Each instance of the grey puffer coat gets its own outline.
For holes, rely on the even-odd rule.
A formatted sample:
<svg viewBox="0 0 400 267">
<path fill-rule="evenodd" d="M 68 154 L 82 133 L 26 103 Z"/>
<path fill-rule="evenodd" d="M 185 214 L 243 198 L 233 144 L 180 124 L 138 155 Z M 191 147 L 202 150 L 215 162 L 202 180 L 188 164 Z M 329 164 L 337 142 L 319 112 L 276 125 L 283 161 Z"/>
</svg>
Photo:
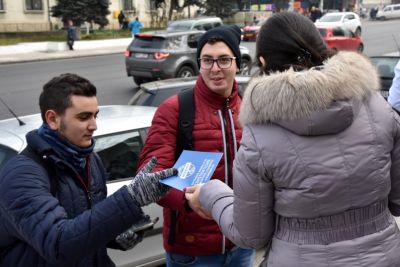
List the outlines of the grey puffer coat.
<svg viewBox="0 0 400 267">
<path fill-rule="evenodd" d="M 203 206 L 210 211 L 226 236 L 239 246 L 255 248 L 267 247 L 267 256 L 263 264 L 272 267 L 320 266 L 324 267 L 361 266 L 369 267 L 400 266 L 400 233 L 392 215 L 400 216 L 400 119 L 377 91 L 379 87 L 379 80 L 376 71 L 367 58 L 357 53 L 341 52 L 326 61 L 322 68 L 298 72 L 292 70 L 256 78 L 249 84 L 242 102 L 240 120 L 244 127 L 241 145 L 234 164 L 234 177 L 233 191 L 218 181 L 212 181 L 204 185 L 200 192 L 200 200 Z"/>
</svg>

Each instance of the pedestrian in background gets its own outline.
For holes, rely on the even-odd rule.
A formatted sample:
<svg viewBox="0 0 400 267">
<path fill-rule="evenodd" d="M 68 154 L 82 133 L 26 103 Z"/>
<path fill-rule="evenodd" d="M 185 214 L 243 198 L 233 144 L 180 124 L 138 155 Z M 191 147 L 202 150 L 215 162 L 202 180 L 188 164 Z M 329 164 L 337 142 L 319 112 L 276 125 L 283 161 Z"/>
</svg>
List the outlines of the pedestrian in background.
<svg viewBox="0 0 400 267">
<path fill-rule="evenodd" d="M 241 107 L 240 120 L 243 127 L 243 134 L 240 148 L 234 163 L 233 176 L 233 190 L 218 180 L 212 180 L 204 185 L 186 188 L 186 196 L 194 209 L 213 218 L 220 226 L 222 232 L 239 246 L 259 249 L 267 246 L 266 258 L 261 266 L 298 267 L 333 267 L 352 266 L 367 267 L 376 266 L 383 267 L 400 266 L 400 232 L 393 216 L 400 216 L 400 119 L 379 93 L 380 81 L 376 69 L 366 56 L 355 52 L 340 52 L 336 54 L 328 48 L 311 20 L 297 13 L 283 12 L 272 15 L 261 27 L 256 44 L 256 53 L 265 74 L 252 80 L 246 89 Z"/>
<path fill-rule="evenodd" d="M 192 135 L 191 150 L 214 152 L 223 152 L 223 156 L 212 177 L 232 187 L 232 166 L 241 137 L 242 131 L 238 122 L 239 109 L 241 101 L 235 76 L 240 66 L 241 55 L 239 47 L 241 34 L 240 28 L 236 26 L 221 26 L 208 31 L 199 38 L 197 49 L 197 56 L 200 70 L 200 74 L 191 93 L 194 100 L 194 114 Z M 248 267 L 253 265 L 255 251 L 251 249 L 244 249 L 237 247 L 222 234 L 218 226 L 214 221 L 202 218 L 194 212 L 186 200 L 183 192 L 172 188 L 169 193 L 158 202 L 164 209 L 164 222 L 163 231 L 164 247 L 167 253 L 167 267 L 191 266 L 202 267 Z M 159 107 L 156 112 L 143 149 L 140 156 L 139 166 L 143 166 L 153 155 L 159 159 L 155 170 L 172 167 L 181 151 L 177 145 L 177 138 L 182 135 L 179 130 L 186 121 L 179 121 L 181 107 L 177 94 L 163 102 Z"/>
<path fill-rule="evenodd" d="M 69 50 L 74 50 L 73 48 L 75 40 L 77 39 L 76 32 L 76 27 L 74 25 L 72 20 L 68 20 L 67 33 L 67 44 L 69 48 Z"/>
<path fill-rule="evenodd" d="M 394 71 L 395 75 L 393 79 L 392 84 L 389 90 L 388 102 L 397 110 L 400 111 L 400 60 L 399 60 L 395 67 Z"/>
<path fill-rule="evenodd" d="M 93 151 L 95 143 L 93 133 L 97 129 L 96 118 L 99 112 L 96 95 L 96 88 L 86 79 L 74 74 L 64 74 L 52 79 L 44 85 L 39 101 L 43 123 L 39 129 L 30 132 L 26 135 L 27 149 L 7 162 L 0 172 L 0 266 L 24 267 L 29 266 L 47 267 L 54 266 L 98 267 L 115 266 L 107 254 L 106 247 L 125 250 L 130 249 L 140 241 L 142 236 L 134 231 L 137 224 L 141 224 L 146 218 L 141 208 L 157 200 L 166 193 L 168 188 L 159 183 L 159 179 L 176 174 L 176 170 L 170 169 L 154 173 L 149 173 L 157 162 L 153 158 L 130 183 L 107 197 L 106 172 L 99 156 Z"/>
<path fill-rule="evenodd" d="M 141 29 L 143 26 L 141 22 L 140 22 L 138 17 L 136 17 L 135 20 L 131 21 L 128 25 L 128 27 L 131 31 L 132 33 L 132 37 L 133 39 L 135 34 L 140 33 Z"/>
<path fill-rule="evenodd" d="M 120 29 L 124 29 L 124 25 L 126 18 L 124 12 L 121 10 L 118 16 L 118 20 L 120 28 Z"/>
</svg>

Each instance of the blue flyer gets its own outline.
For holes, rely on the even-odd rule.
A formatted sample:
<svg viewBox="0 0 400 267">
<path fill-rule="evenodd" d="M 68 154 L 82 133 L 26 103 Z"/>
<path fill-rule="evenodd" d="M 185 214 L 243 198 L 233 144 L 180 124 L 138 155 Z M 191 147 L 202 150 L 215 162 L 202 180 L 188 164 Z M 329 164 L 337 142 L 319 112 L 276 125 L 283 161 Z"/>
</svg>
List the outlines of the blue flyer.
<svg viewBox="0 0 400 267">
<path fill-rule="evenodd" d="M 209 181 L 217 166 L 221 158 L 223 153 L 213 152 L 204 152 L 184 150 L 183 151 L 177 161 L 173 167 L 178 169 L 178 175 L 169 177 L 160 181 L 160 182 L 177 189 L 182 191 L 186 187 L 191 186 Z"/>
</svg>

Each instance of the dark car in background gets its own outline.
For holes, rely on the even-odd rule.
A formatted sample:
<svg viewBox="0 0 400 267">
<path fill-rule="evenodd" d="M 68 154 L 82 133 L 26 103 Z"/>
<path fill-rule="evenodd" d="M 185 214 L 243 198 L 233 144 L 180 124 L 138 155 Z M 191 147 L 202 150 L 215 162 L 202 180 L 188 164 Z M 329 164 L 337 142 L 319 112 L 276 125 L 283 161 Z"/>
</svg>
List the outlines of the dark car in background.
<svg viewBox="0 0 400 267">
<path fill-rule="evenodd" d="M 193 88 L 196 82 L 197 77 L 191 77 L 187 78 L 180 78 L 164 80 L 157 81 L 146 83 L 142 83 L 134 95 L 130 100 L 128 104 L 131 105 L 136 105 L 151 106 L 158 107 L 163 101 L 169 97 L 179 93 L 180 91 L 188 89 Z M 239 90 L 239 94 L 243 95 L 245 88 L 247 84 L 251 78 L 250 76 L 237 76 L 236 81 L 238 82 Z"/>
<path fill-rule="evenodd" d="M 325 42 L 331 49 L 338 50 L 345 50 L 363 52 L 364 48 L 364 44 L 362 38 L 356 35 L 351 31 L 338 26 L 317 26 L 318 29 Z"/>
<path fill-rule="evenodd" d="M 373 63 L 377 68 L 380 77 L 381 85 L 381 92 L 385 99 L 388 97 L 389 91 L 390 88 L 395 74 L 394 72 L 396 64 L 397 64 L 400 59 L 400 53 L 399 56 L 374 56 L 370 57 L 370 58 Z"/>
<path fill-rule="evenodd" d="M 205 31 L 192 30 L 188 31 L 179 31 L 175 32 L 161 31 L 137 34 L 125 52 L 125 63 L 127 75 L 133 77 L 134 82 L 138 85 L 144 82 L 173 78 L 197 76 L 199 72 L 196 55 L 197 47 L 197 42 L 199 38 Z M 244 73 L 248 72 L 252 62 L 249 50 L 245 46 L 240 46 L 241 56 L 242 56 L 241 71 Z"/>
</svg>

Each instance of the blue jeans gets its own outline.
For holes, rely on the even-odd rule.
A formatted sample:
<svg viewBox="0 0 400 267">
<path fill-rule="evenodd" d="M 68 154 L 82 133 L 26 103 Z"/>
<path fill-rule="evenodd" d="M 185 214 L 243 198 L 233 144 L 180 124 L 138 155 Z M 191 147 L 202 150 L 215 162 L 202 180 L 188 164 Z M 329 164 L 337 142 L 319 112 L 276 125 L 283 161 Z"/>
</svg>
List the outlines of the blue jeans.
<svg viewBox="0 0 400 267">
<path fill-rule="evenodd" d="M 167 267 L 181 267 L 185 266 L 198 267 L 252 267 L 254 262 L 255 256 L 255 250 L 251 249 L 244 249 L 237 247 L 235 247 L 229 251 L 227 251 L 223 254 L 217 254 L 206 256 L 189 256 L 167 252 Z"/>
</svg>

